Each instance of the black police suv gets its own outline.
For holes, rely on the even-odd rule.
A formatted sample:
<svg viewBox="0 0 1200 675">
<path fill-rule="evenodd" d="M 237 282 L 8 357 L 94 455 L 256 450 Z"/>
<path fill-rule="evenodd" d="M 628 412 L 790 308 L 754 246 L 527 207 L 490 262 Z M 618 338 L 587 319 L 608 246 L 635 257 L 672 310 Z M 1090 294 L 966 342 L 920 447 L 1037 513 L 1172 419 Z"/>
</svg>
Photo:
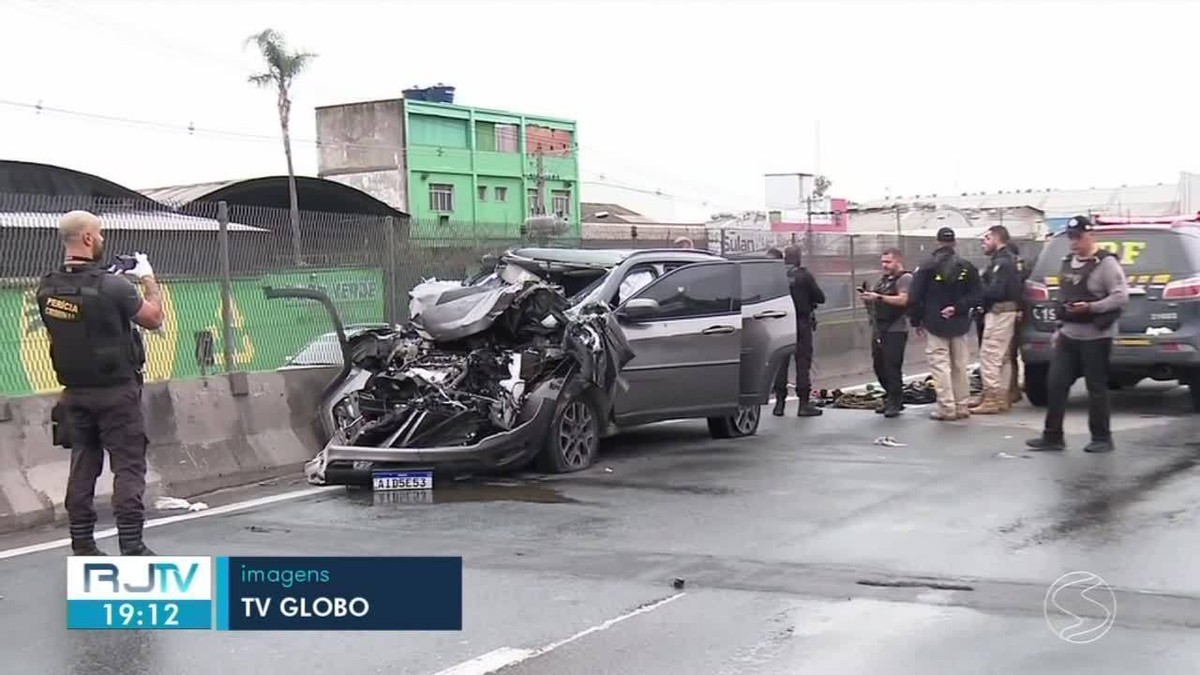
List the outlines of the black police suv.
<svg viewBox="0 0 1200 675">
<path fill-rule="evenodd" d="M 1131 219 L 1118 223 L 1098 219 L 1095 234 L 1100 245 L 1118 256 L 1129 282 L 1130 300 L 1119 321 L 1119 334 L 1112 346 L 1110 388 L 1132 387 L 1147 378 L 1158 381 L 1176 381 L 1189 387 L 1193 411 L 1200 412 L 1200 215 L 1187 220 L 1155 219 Z M 1059 275 L 1064 257 L 1070 254 L 1068 237 L 1062 232 L 1046 241 L 1025 284 L 1025 315 L 1020 334 L 1020 348 L 1025 367 L 1025 393 L 1032 405 L 1046 406 L 1048 365 L 1054 353 L 1051 341 L 1056 319 Z"/>
</svg>

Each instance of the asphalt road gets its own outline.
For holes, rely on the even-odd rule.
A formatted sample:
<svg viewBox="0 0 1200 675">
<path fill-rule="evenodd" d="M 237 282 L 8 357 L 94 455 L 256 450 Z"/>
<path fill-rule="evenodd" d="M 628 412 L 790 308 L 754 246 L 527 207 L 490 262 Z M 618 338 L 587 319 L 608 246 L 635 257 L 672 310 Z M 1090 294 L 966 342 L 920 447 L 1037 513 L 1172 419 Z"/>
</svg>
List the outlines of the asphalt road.
<svg viewBox="0 0 1200 675">
<path fill-rule="evenodd" d="M 1044 673 L 1192 673 L 1200 652 L 1200 569 L 1193 562 L 1200 493 L 1194 482 L 1200 455 L 1200 417 L 1187 413 L 1185 394 L 1148 385 L 1116 397 L 1118 453 L 1095 456 L 1081 453 L 1086 425 L 1079 401 L 1067 424 L 1072 446 L 1064 455 L 1025 454 L 1021 441 L 1040 427 L 1040 413 L 1024 406 L 1006 416 L 937 424 L 916 407 L 892 421 L 866 411 L 834 410 L 814 419 L 766 418 L 756 439 L 713 441 L 696 421 L 657 425 L 608 442 L 600 465 L 582 474 L 439 486 L 432 504 L 376 503 L 371 495 L 338 490 L 307 498 L 150 529 L 147 540 L 160 554 L 239 555 L 463 555 L 465 629 L 460 633 L 289 633 L 67 632 L 65 625 L 63 548 L 0 560 L 0 670 L 17 673 L 161 674 L 346 672 L 479 675 L 508 662 L 503 674 L 549 674 Z M 1113 589 L 1114 606 L 1102 587 L 1089 596 L 1116 611 L 1107 633 L 1099 605 L 1080 601 L 1077 585 L 1056 596 L 1095 641 L 1077 645 L 1058 636 L 1074 622 L 1045 601 L 1055 579 L 1077 570 L 1097 575 Z M 872 444 L 886 434 L 905 444 L 900 448 Z"/>
</svg>

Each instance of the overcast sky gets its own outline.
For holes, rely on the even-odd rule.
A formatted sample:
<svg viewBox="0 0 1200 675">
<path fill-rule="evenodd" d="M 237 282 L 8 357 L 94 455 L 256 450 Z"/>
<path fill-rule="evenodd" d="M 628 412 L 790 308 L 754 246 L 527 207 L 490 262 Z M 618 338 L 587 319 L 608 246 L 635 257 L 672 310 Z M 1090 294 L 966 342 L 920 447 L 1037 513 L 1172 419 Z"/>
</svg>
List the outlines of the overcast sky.
<svg viewBox="0 0 1200 675">
<path fill-rule="evenodd" d="M 247 0 L 108 2 L 0 0 L 0 99 L 175 126 L 162 128 L 28 110 L 0 103 L 0 158 L 45 162 L 91 172 L 135 188 L 286 173 L 273 97 L 245 82 L 259 64 L 243 39 L 270 26 L 320 57 L 294 87 L 293 125 L 298 173 L 316 175 L 314 106 L 399 96 L 404 87 L 442 82 L 456 86 L 458 103 L 577 119 L 585 201 L 618 201 L 660 218 L 701 219 L 718 210 L 762 208 L 764 172 L 825 172 L 836 195 L 861 200 L 884 196 L 1032 188 L 1081 188 L 1175 181 L 1180 170 L 1200 170 L 1200 93 L 1196 42 L 1200 2 L 1139 1 L 839 2 L 545 0 L 541 2 L 414 1 L 258 2 Z M 241 136 L 186 132 L 188 123 Z"/>
</svg>

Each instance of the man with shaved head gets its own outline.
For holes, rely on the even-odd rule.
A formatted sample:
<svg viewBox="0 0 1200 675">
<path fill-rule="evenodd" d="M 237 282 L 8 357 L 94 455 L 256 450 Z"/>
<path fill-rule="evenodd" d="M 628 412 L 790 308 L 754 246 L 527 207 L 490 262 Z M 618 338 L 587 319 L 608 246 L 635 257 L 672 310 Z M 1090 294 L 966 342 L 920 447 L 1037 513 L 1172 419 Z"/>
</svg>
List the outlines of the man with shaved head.
<svg viewBox="0 0 1200 675">
<path fill-rule="evenodd" d="M 101 262 L 104 246 L 101 219 L 88 211 L 73 211 L 61 217 L 59 231 L 66 255 L 62 266 L 43 277 L 37 291 L 39 311 L 49 336 L 51 360 L 63 392 L 59 405 L 64 416 L 71 456 L 65 503 L 69 518 L 72 547 L 74 555 L 106 555 L 95 545 L 95 484 L 104 466 L 103 450 L 107 449 L 114 478 L 112 504 L 117 523 L 119 547 L 122 555 L 154 555 L 142 541 L 147 442 L 141 405 L 145 350 L 135 324 L 153 330 L 163 323 L 160 292 L 145 254 L 135 254 L 135 265 L 119 274 L 110 273 Z M 143 285 L 144 297 L 139 293 L 131 278 Z"/>
</svg>

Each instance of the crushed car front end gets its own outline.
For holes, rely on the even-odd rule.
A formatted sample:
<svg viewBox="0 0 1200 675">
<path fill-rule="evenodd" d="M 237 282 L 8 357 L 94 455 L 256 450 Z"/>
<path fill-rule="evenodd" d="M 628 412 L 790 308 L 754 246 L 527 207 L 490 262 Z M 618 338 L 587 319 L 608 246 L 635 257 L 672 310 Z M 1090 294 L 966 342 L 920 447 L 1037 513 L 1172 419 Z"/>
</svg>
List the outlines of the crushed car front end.
<svg viewBox="0 0 1200 675">
<path fill-rule="evenodd" d="M 486 283 L 467 286 L 454 282 L 428 281 L 411 290 L 411 324 L 390 333 L 372 332 L 354 345 L 352 368 L 325 403 L 331 435 L 325 446 L 305 467 L 306 478 L 313 484 L 366 484 L 374 471 L 415 468 L 476 471 L 511 470 L 527 464 L 541 452 L 563 400 L 584 395 L 607 416 L 621 367 L 633 357 L 607 307 L 597 304 L 567 313 L 568 302 L 560 288 L 519 267 L 509 266 Z"/>
</svg>

